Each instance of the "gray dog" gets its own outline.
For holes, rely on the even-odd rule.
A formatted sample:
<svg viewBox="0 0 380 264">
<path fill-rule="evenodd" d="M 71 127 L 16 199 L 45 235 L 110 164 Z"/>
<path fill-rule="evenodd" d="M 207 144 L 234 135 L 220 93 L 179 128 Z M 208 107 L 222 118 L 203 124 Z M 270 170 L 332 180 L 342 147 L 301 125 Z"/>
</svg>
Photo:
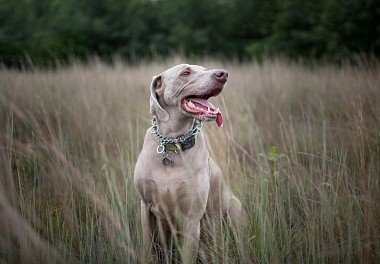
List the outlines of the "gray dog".
<svg viewBox="0 0 380 264">
<path fill-rule="evenodd" d="M 151 255 L 153 235 L 158 234 L 164 240 L 161 236 L 166 233 L 179 234 L 182 238 L 182 249 L 184 261 L 189 263 L 194 262 L 197 255 L 200 234 L 201 222 L 206 220 L 206 216 L 223 215 L 232 223 L 236 223 L 244 218 L 245 213 L 240 201 L 236 198 L 223 181 L 222 172 L 210 155 L 206 147 L 204 136 L 201 131 L 203 121 L 215 121 L 220 128 L 223 124 L 223 118 L 219 109 L 206 100 L 221 93 L 227 81 L 228 74 L 224 69 L 209 70 L 201 66 L 182 64 L 173 67 L 154 77 L 151 84 L 150 111 L 153 116 L 151 128 L 147 130 L 142 150 L 136 163 L 134 181 L 141 200 L 141 218 L 143 234 L 143 245 L 147 256 Z"/>
</svg>

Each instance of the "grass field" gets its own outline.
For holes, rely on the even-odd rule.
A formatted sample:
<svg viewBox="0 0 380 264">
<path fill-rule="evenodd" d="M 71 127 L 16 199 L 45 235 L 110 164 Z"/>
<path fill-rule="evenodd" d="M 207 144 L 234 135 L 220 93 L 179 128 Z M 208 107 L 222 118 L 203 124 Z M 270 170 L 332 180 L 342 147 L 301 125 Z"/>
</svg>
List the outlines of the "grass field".
<svg viewBox="0 0 380 264">
<path fill-rule="evenodd" d="M 218 128 L 214 122 L 204 125 L 210 151 L 222 169 L 226 180 L 243 203 L 249 218 L 248 230 L 240 241 L 235 241 L 226 227 L 222 227 L 213 239 L 203 239 L 202 246 L 213 263 L 234 263 L 250 261 L 256 263 L 380 263 L 380 66 L 378 62 L 364 62 L 357 66 L 305 65 L 278 59 L 242 64 L 205 59 L 191 62 L 211 68 L 226 68 L 229 72 L 229 81 L 222 95 L 212 100 L 224 113 L 225 120 L 223 129 Z M 53 70 L 36 70 L 21 71 L 0 69 L 0 263 L 135 263 L 141 260 L 141 231 L 139 215 L 139 202 L 133 184 L 134 165 L 142 145 L 143 135 L 150 125 L 149 104 L 149 87 L 151 76 L 185 60 L 178 58 L 130 66 L 117 61 L 112 67 L 96 60 L 86 65 L 78 63 Z"/>
</svg>

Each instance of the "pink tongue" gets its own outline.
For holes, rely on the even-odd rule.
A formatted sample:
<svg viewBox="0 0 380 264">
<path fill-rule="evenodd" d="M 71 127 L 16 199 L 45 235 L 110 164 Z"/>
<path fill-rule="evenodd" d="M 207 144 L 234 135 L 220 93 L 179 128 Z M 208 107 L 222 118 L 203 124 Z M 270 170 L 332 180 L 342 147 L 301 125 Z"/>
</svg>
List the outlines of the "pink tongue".
<svg viewBox="0 0 380 264">
<path fill-rule="evenodd" d="M 220 111 L 219 111 L 217 115 L 217 117 L 216 122 L 219 127 L 222 127 L 223 125 L 223 117 Z"/>
<path fill-rule="evenodd" d="M 189 98 L 190 101 L 195 102 L 202 105 L 206 107 L 208 107 L 214 110 L 215 109 L 217 108 L 208 101 L 204 99 L 196 98 Z"/>
<path fill-rule="evenodd" d="M 208 107 L 213 110 L 218 109 L 215 106 L 208 101 L 204 99 L 196 98 L 189 98 L 190 101 L 200 104 L 206 107 Z M 223 125 L 223 118 L 222 113 L 218 110 L 216 121 L 217 125 L 220 127 L 224 126 Z"/>
</svg>

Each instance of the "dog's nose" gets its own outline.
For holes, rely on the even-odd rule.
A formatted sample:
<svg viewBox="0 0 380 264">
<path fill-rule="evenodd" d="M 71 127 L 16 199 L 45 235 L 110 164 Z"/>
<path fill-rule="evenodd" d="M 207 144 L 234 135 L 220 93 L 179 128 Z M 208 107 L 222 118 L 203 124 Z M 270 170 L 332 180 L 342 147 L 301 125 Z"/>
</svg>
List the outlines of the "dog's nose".
<svg viewBox="0 0 380 264">
<path fill-rule="evenodd" d="M 222 82 L 226 82 L 228 77 L 228 72 L 224 70 L 216 70 L 214 73 L 214 75 L 217 80 Z"/>
</svg>

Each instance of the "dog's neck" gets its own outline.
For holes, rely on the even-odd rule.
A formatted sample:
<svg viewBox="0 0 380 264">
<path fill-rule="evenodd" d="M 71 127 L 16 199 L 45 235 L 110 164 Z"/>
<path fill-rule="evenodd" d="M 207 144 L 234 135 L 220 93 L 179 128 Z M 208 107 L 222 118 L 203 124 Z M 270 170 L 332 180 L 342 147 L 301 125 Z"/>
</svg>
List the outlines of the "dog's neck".
<svg viewBox="0 0 380 264">
<path fill-rule="evenodd" d="M 194 118 L 189 117 L 185 116 L 182 114 L 178 114 L 178 112 L 176 113 L 169 113 L 170 117 L 170 118 L 167 122 L 163 122 L 158 119 L 157 122 L 158 127 L 160 134 L 166 137 L 171 137 L 175 138 L 181 135 L 185 135 L 189 132 L 192 127 L 194 123 Z"/>
</svg>

